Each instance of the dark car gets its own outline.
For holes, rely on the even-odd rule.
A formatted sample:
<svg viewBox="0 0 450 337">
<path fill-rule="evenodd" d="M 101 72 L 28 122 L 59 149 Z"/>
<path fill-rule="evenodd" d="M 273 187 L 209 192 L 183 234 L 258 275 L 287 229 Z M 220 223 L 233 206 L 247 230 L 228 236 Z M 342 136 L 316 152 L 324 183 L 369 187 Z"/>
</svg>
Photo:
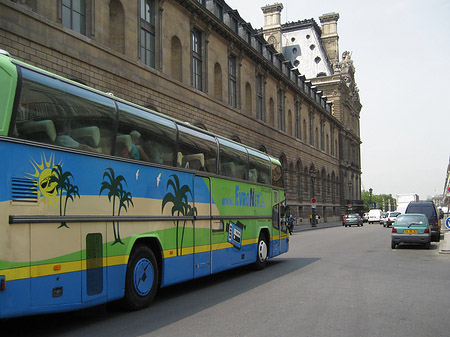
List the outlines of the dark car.
<svg viewBox="0 0 450 337">
<path fill-rule="evenodd" d="M 346 226 L 350 226 L 351 227 L 352 225 L 363 226 L 363 220 L 360 216 L 360 215 L 356 213 L 354 214 L 349 214 L 344 216 L 343 219 L 343 226 L 348 227 Z"/>
<path fill-rule="evenodd" d="M 412 213 L 418 214 L 423 214 L 427 217 L 431 230 L 431 242 L 440 242 L 440 221 L 438 221 L 444 217 L 438 211 L 433 201 L 413 201 L 408 204 L 406 209 L 405 214 Z"/>
</svg>

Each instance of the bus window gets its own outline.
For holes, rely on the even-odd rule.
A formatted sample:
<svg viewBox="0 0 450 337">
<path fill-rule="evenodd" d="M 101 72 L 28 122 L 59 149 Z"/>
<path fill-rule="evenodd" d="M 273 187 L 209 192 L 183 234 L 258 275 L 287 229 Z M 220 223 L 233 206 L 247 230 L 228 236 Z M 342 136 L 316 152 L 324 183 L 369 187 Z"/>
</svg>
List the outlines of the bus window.
<svg viewBox="0 0 450 337">
<path fill-rule="evenodd" d="M 284 187 L 284 183 L 282 167 L 280 165 L 273 163 L 272 164 L 272 184 L 273 186 L 282 188 Z"/>
<path fill-rule="evenodd" d="M 132 106 L 118 102 L 119 114 L 119 120 L 118 133 L 115 145 L 115 155 L 128 158 L 173 166 L 175 157 L 175 145 L 177 130 L 174 122 L 160 116 Z"/>
<path fill-rule="evenodd" d="M 257 151 L 251 149 L 247 149 L 249 156 L 249 181 L 256 182 L 266 184 L 270 184 L 270 177 L 271 163 L 268 156 L 264 154 Z"/>
<path fill-rule="evenodd" d="M 22 83 L 21 94 L 16 115 L 14 132 L 16 137 L 49 144 L 53 144 L 65 147 L 109 154 L 110 146 L 103 147 L 102 138 L 110 139 L 112 133 L 115 117 L 115 109 L 113 101 L 108 98 L 72 84 L 23 68 L 22 73 Z M 107 145 L 112 143 L 107 141 Z"/>
<path fill-rule="evenodd" d="M 248 165 L 248 155 L 246 149 L 242 146 L 236 143 L 220 138 L 219 139 L 220 148 L 219 157 L 219 174 L 222 175 L 234 178 L 246 180 L 247 179 Z"/>
<path fill-rule="evenodd" d="M 178 142 L 177 165 L 181 167 L 213 173 L 216 173 L 217 145 L 214 137 L 207 134 L 201 133 L 193 129 L 180 125 L 178 125 L 179 137 Z"/>
</svg>

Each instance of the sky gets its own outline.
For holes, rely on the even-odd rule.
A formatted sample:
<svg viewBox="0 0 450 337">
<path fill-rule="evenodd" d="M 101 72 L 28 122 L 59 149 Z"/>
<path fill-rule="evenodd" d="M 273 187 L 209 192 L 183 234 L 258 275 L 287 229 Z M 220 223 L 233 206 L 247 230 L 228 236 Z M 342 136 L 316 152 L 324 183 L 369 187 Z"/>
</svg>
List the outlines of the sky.
<svg viewBox="0 0 450 337">
<path fill-rule="evenodd" d="M 393 194 L 417 193 L 421 199 L 443 193 L 450 155 L 450 61 L 450 0 L 385 0 L 371 1 L 349 0 L 325 0 L 317 1 L 295 0 L 253 0 L 249 1 L 225 0 L 230 7 L 237 9 L 241 17 L 255 28 L 263 28 L 263 16 L 261 7 L 278 2 L 283 4 L 282 23 L 291 22 L 312 18 L 320 25 L 319 16 L 332 12 L 339 13 L 338 29 L 340 54 L 347 50 L 351 52 L 355 68 L 355 80 L 358 87 L 362 106 L 360 117 L 361 133 L 361 144 L 362 190 L 372 188 L 374 194 Z"/>
</svg>

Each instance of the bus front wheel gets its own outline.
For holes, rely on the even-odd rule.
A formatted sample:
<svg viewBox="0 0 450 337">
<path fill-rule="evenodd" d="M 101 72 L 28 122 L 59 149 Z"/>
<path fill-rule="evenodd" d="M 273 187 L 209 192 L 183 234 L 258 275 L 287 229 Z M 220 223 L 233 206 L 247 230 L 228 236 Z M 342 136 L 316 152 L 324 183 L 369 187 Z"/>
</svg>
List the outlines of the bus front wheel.
<svg viewBox="0 0 450 337">
<path fill-rule="evenodd" d="M 266 236 L 261 232 L 259 236 L 257 250 L 257 257 L 255 267 L 258 271 L 264 268 L 267 263 L 268 255 L 268 245 Z"/>
<path fill-rule="evenodd" d="M 150 305 L 156 293 L 158 286 L 159 278 L 157 261 L 153 252 L 148 246 L 141 245 L 132 251 L 128 264 L 126 273 L 124 305 L 132 310 L 139 310 Z"/>
</svg>

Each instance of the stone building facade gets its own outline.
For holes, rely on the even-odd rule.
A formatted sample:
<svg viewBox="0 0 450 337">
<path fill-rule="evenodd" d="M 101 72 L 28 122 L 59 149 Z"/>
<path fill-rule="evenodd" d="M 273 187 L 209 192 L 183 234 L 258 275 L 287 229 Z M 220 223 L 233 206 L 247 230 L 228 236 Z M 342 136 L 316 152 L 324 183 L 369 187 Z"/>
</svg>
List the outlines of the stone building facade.
<svg viewBox="0 0 450 337">
<path fill-rule="evenodd" d="M 17 58 L 50 71 L 144 106 L 259 149 L 279 158 L 286 172 L 287 202 L 293 206 L 293 213 L 306 220 L 311 210 L 311 197 L 317 197 L 317 211 L 326 221 L 338 220 L 345 207 L 348 188 L 342 169 L 348 158 L 341 157 L 347 149 L 348 126 L 336 114 L 339 109 L 324 96 L 320 89 L 304 76 L 256 30 L 222 0 L 145 0 L 137 1 L 115 0 L 74 0 L 68 1 L 0 0 L 0 47 Z M 355 199 L 360 173 L 355 167 Z M 348 104 L 342 100 L 343 109 Z M 313 187 L 311 175 L 315 176 Z"/>
</svg>

